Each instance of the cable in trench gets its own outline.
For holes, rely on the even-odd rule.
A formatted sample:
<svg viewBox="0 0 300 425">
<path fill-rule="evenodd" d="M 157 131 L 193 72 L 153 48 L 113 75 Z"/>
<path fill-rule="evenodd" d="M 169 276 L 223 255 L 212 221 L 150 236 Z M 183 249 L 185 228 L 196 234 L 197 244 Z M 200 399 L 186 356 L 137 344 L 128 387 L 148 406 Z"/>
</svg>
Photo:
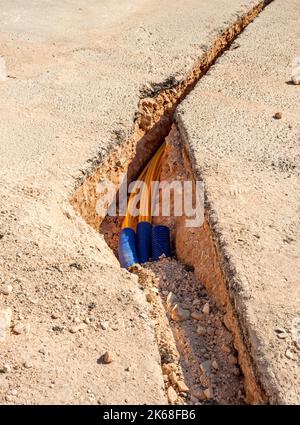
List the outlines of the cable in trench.
<svg viewBox="0 0 300 425">
<path fill-rule="evenodd" d="M 164 142 L 159 148 L 147 164 L 135 183 L 133 187 L 128 201 L 126 213 L 119 236 L 119 244 L 118 248 L 119 260 L 122 267 L 127 269 L 137 263 L 144 263 L 152 259 L 157 261 L 163 254 L 167 257 L 171 256 L 170 239 L 170 231 L 168 227 L 164 225 L 152 225 L 152 219 L 154 200 L 157 194 L 157 184 L 160 178 L 162 162 L 165 150 L 166 142 Z M 139 215 L 138 221 L 133 213 L 134 204 L 139 193 L 140 198 L 139 203 Z"/>
</svg>

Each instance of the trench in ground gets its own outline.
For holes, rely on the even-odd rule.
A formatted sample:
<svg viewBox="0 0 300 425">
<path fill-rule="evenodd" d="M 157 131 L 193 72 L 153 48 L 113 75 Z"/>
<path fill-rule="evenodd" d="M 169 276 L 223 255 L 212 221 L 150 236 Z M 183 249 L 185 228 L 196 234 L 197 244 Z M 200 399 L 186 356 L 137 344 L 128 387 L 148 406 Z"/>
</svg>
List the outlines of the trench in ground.
<svg viewBox="0 0 300 425">
<path fill-rule="evenodd" d="M 266 398 L 255 373 L 255 366 L 247 349 L 247 342 L 234 309 L 234 305 L 227 287 L 227 277 L 221 267 L 220 254 L 209 221 L 209 211 L 206 209 L 204 224 L 197 228 L 185 227 L 185 217 L 157 217 L 157 222 L 166 224 L 170 227 L 174 254 L 173 258 L 134 267 L 132 272 L 138 274 L 140 283 L 144 288 L 154 322 L 165 384 L 170 403 L 177 404 L 215 403 L 220 404 L 266 403 Z M 271 1 L 263 1 L 228 27 L 215 41 L 212 46 L 199 60 L 185 80 L 174 86 L 174 82 L 170 80 L 149 90 L 140 101 L 139 108 L 131 138 L 120 143 L 108 156 L 84 181 L 76 190 L 70 201 L 73 206 L 92 227 L 103 234 L 106 241 L 115 253 L 118 245 L 118 235 L 123 217 L 108 217 L 104 219 L 95 211 L 99 197 L 96 189 L 99 181 L 106 180 L 112 181 L 119 190 L 119 175 L 126 173 L 129 182 L 135 179 L 160 145 L 166 138 L 167 144 L 163 162 L 161 178 L 167 180 L 194 180 L 186 144 L 182 142 L 180 133 L 175 124 L 173 118 L 176 107 L 194 87 L 197 82 L 243 30 L 263 9 Z M 189 312 L 189 317 L 180 321 L 173 309 L 176 304 L 184 310 Z"/>
</svg>

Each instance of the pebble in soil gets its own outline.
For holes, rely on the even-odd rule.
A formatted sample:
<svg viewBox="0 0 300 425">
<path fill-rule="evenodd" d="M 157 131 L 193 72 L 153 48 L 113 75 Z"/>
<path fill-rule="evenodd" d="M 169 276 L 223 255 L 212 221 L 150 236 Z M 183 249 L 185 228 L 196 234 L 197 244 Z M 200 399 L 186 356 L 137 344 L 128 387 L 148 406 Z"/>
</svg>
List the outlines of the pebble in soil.
<svg viewBox="0 0 300 425">
<path fill-rule="evenodd" d="M 232 335 L 223 323 L 224 315 L 209 297 L 204 287 L 196 278 L 193 272 L 188 269 L 185 265 L 172 258 L 163 258 L 158 261 L 145 264 L 144 268 L 155 275 L 155 281 L 161 296 L 180 355 L 180 362 L 184 377 L 184 384 L 189 390 L 185 399 L 185 403 L 192 404 L 199 402 L 207 404 L 244 404 L 243 377 L 237 364 L 236 352 L 233 346 Z M 175 375 L 171 374 L 166 382 L 178 390 L 177 383 L 172 384 Z M 167 390 L 168 397 L 174 402 L 175 395 L 172 390 Z M 165 375 L 167 377 L 166 365 L 164 365 Z"/>
</svg>

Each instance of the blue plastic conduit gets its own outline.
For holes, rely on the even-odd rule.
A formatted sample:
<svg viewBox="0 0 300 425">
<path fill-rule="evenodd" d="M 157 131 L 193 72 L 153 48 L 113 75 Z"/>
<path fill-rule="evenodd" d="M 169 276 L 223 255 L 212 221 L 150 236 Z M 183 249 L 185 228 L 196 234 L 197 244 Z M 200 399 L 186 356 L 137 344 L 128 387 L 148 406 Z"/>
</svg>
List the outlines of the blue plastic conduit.
<svg viewBox="0 0 300 425">
<path fill-rule="evenodd" d="M 143 221 L 138 223 L 137 227 L 136 240 L 137 252 L 138 258 L 140 263 L 143 263 L 148 262 L 152 255 L 152 224 L 146 221 Z"/>
<path fill-rule="evenodd" d="M 134 230 L 130 228 L 126 227 L 121 230 L 119 234 L 119 239 L 118 254 L 120 263 L 122 268 L 126 268 L 127 269 L 135 264 L 139 262 L 138 257 L 136 251 L 136 235 Z"/>
<path fill-rule="evenodd" d="M 153 260 L 158 260 L 160 256 L 164 254 L 166 257 L 170 257 L 171 255 L 170 236 L 170 231 L 168 227 L 163 225 L 157 225 L 152 227 L 152 256 Z"/>
</svg>

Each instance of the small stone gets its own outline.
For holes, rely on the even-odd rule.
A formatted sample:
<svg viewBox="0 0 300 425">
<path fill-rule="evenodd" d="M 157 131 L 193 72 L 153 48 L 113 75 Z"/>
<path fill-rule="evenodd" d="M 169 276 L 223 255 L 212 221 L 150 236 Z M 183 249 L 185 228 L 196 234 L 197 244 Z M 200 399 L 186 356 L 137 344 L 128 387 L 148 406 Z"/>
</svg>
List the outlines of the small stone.
<svg viewBox="0 0 300 425">
<path fill-rule="evenodd" d="M 213 369 L 218 370 L 218 364 L 216 360 L 213 360 L 211 364 L 213 368 Z"/>
<path fill-rule="evenodd" d="M 212 399 L 213 397 L 213 392 L 211 388 L 208 388 L 203 391 L 203 392 L 207 400 L 208 399 Z"/>
<path fill-rule="evenodd" d="M 277 337 L 280 339 L 285 339 L 289 336 L 288 333 L 284 332 L 280 332 L 282 333 L 277 333 Z"/>
<path fill-rule="evenodd" d="M 112 352 L 106 351 L 104 354 L 103 358 L 103 362 L 106 364 L 112 363 L 114 360 L 114 353 Z"/>
<path fill-rule="evenodd" d="M 203 314 L 194 311 L 194 312 L 191 313 L 191 317 L 196 320 L 199 321 L 203 319 Z"/>
<path fill-rule="evenodd" d="M 228 356 L 228 360 L 230 364 L 236 365 L 238 362 L 238 361 L 237 357 L 231 354 Z"/>
<path fill-rule="evenodd" d="M 13 396 L 17 396 L 18 392 L 16 389 L 12 389 L 10 392 L 11 395 Z"/>
<path fill-rule="evenodd" d="M 173 370 L 168 376 L 169 380 L 171 383 L 171 384 L 175 385 L 177 382 L 177 376 L 175 372 Z"/>
<path fill-rule="evenodd" d="M 30 329 L 30 324 L 27 323 L 27 324 L 20 322 L 13 327 L 13 332 L 18 335 L 22 334 L 26 334 L 29 333 Z"/>
<path fill-rule="evenodd" d="M 80 323 L 80 324 L 72 326 L 69 330 L 70 333 L 77 333 L 79 331 L 84 330 L 87 326 L 86 324 L 82 323 Z"/>
<path fill-rule="evenodd" d="M 177 385 L 179 392 L 189 393 L 187 392 L 189 392 L 189 388 L 187 386 L 184 381 L 177 381 Z"/>
<path fill-rule="evenodd" d="M 206 333 L 206 329 L 204 327 L 200 326 L 198 326 L 197 329 L 197 334 L 200 336 L 204 336 Z"/>
<path fill-rule="evenodd" d="M 209 360 L 207 360 L 205 361 L 200 364 L 200 368 L 203 373 L 204 373 L 208 378 L 211 372 L 211 361 Z"/>
<path fill-rule="evenodd" d="M 285 356 L 289 359 L 295 361 L 297 360 L 297 354 L 292 351 L 289 349 L 287 349 L 285 353 Z"/>
<path fill-rule="evenodd" d="M 167 296 L 166 302 L 167 308 L 168 310 L 172 310 L 171 309 L 176 302 L 177 300 L 175 295 L 173 294 L 175 293 L 169 292 Z"/>
<path fill-rule="evenodd" d="M 164 363 L 162 366 L 162 370 L 163 374 L 169 375 L 172 371 L 176 371 L 176 365 L 173 363 Z"/>
<path fill-rule="evenodd" d="M 186 309 L 181 308 L 177 303 L 172 309 L 171 314 L 171 319 L 175 321 L 184 321 L 189 319 L 190 315 L 190 311 Z"/>
<path fill-rule="evenodd" d="M 4 364 L 2 368 L 0 370 L 1 373 L 10 373 L 12 369 L 10 365 L 8 364 Z"/>
<path fill-rule="evenodd" d="M 291 78 L 291 82 L 292 81 L 294 85 L 300 85 L 300 71 L 299 74 L 295 75 L 294 74 Z"/>
<path fill-rule="evenodd" d="M 276 119 L 281 119 L 282 117 L 282 113 L 280 112 L 276 112 L 273 117 Z"/>
<path fill-rule="evenodd" d="M 88 324 L 92 323 L 91 322 L 90 318 L 86 317 L 88 318 L 85 318 L 83 322 L 88 325 Z"/>
<path fill-rule="evenodd" d="M 39 353 L 44 354 L 42 355 L 46 355 L 46 350 L 44 348 L 40 348 L 42 349 L 39 349 Z"/>
<path fill-rule="evenodd" d="M 5 399 L 6 399 L 7 402 L 12 402 L 13 400 L 12 396 L 10 395 L 6 395 Z"/>
<path fill-rule="evenodd" d="M 13 288 L 11 285 L 1 285 L 0 289 L 0 293 L 2 293 L 4 295 L 8 295 L 12 292 Z"/>
<path fill-rule="evenodd" d="M 51 318 L 54 319 L 58 319 L 59 318 L 59 314 L 55 312 L 54 311 L 51 315 Z"/>
<path fill-rule="evenodd" d="M 170 364 L 163 364 L 162 367 L 162 371 L 164 375 L 169 375 L 170 371 L 171 373 L 171 369 L 169 365 Z"/>
<path fill-rule="evenodd" d="M 102 330 L 107 330 L 108 326 L 108 323 L 104 321 L 100 321 L 100 323 L 99 323 Z"/>
<path fill-rule="evenodd" d="M 170 386 L 167 391 L 167 394 L 169 402 L 173 404 L 174 403 L 175 403 L 178 397 L 177 393 L 176 392 L 172 386 Z"/>
<path fill-rule="evenodd" d="M 209 303 L 207 303 L 203 306 L 202 310 L 203 314 L 208 315 L 210 311 L 210 308 Z"/>
<path fill-rule="evenodd" d="M 298 56 L 293 59 L 292 64 L 291 80 L 293 84 L 298 85 L 300 84 L 300 57 Z"/>
<path fill-rule="evenodd" d="M 11 324 L 12 310 L 8 307 L 2 304 L 0 304 L 0 342 L 5 340 L 6 337 L 6 333 L 9 328 Z"/>
<path fill-rule="evenodd" d="M 30 362 L 26 361 L 27 362 L 24 362 L 23 366 L 27 369 L 34 367 L 33 366 Z"/>
<path fill-rule="evenodd" d="M 147 302 L 151 303 L 154 302 L 155 298 L 153 294 L 153 293 L 150 292 L 146 294 L 146 298 Z"/>
</svg>

